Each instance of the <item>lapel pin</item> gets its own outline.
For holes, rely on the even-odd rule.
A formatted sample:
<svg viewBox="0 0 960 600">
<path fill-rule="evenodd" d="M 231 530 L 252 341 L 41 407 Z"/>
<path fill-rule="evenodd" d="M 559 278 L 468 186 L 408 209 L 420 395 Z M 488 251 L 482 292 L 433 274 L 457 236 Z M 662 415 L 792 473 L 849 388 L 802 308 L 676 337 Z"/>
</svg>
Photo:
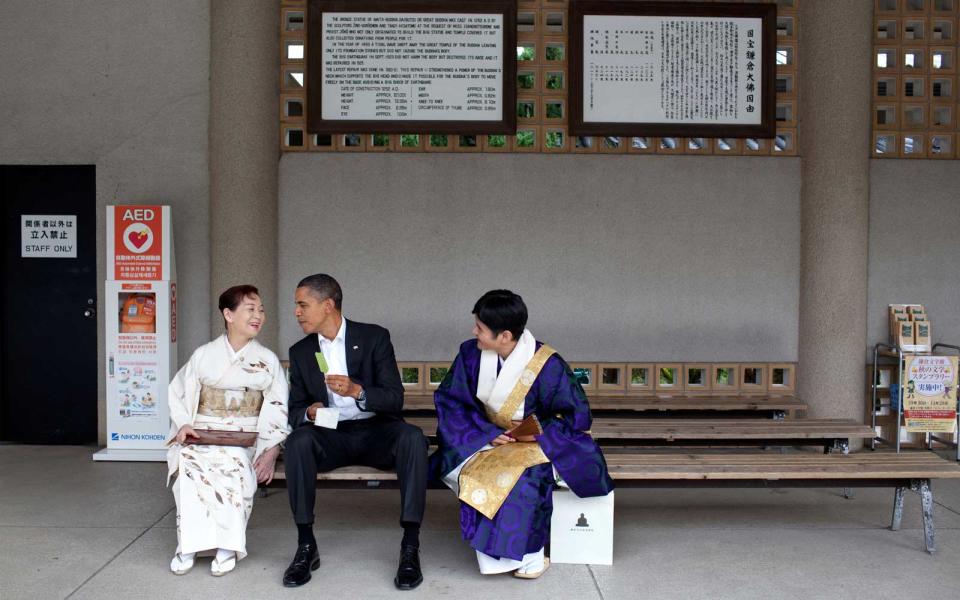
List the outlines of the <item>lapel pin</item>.
<svg viewBox="0 0 960 600">
<path fill-rule="evenodd" d="M 354 345 L 353 348 L 353 350 L 358 350 L 359 348 L 358 346 Z"/>
</svg>

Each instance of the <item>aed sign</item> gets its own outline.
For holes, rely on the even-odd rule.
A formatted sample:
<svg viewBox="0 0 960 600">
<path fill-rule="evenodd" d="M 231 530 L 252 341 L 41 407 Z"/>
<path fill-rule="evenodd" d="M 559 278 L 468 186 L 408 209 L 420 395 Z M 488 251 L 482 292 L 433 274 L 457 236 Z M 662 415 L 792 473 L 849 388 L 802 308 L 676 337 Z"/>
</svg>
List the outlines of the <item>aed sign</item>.
<svg viewBox="0 0 960 600">
<path fill-rule="evenodd" d="M 164 234 L 163 210 L 161 206 L 128 205 L 112 207 L 112 218 L 110 238 L 112 255 L 108 257 L 113 263 L 112 275 L 114 280 L 163 280 Z"/>
<path fill-rule="evenodd" d="M 76 215 L 21 215 L 21 258 L 77 258 L 76 234 L 77 222 Z"/>
</svg>

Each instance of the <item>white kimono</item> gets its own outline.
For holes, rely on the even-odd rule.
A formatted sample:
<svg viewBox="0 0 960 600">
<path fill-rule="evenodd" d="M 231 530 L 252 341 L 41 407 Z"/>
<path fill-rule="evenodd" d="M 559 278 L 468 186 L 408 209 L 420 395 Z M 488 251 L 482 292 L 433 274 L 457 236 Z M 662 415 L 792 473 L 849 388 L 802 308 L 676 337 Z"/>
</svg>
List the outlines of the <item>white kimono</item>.
<svg viewBox="0 0 960 600">
<path fill-rule="evenodd" d="M 257 484 L 253 463 L 263 452 L 283 442 L 290 430 L 288 423 L 288 386 L 285 374 L 276 355 L 253 339 L 237 353 L 230 346 L 225 334 L 197 349 L 168 386 L 171 423 L 168 457 L 168 480 L 176 474 L 173 491 L 177 507 L 178 554 L 220 549 L 236 551 L 239 560 L 246 556 L 246 525 L 250 515 Z M 186 423 L 198 428 L 240 431 L 255 431 L 259 433 L 256 445 L 251 448 L 199 445 L 180 445 L 175 442 L 176 433 Z M 201 388 L 215 388 L 223 401 L 222 411 L 199 411 Z M 258 417 L 245 401 L 249 391 L 262 391 L 263 400 Z"/>
</svg>

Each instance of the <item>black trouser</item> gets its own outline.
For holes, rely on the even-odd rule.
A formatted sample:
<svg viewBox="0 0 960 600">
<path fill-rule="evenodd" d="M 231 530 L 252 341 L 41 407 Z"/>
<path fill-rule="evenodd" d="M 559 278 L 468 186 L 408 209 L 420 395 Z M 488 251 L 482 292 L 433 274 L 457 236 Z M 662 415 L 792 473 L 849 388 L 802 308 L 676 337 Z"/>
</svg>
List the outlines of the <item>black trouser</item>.
<svg viewBox="0 0 960 600">
<path fill-rule="evenodd" d="M 424 514 L 426 495 L 428 442 L 421 429 L 405 422 L 376 416 L 368 419 L 340 422 L 337 429 L 322 428 L 309 424 L 298 427 L 287 438 L 284 449 L 285 472 L 290 503 L 295 522 L 299 525 L 313 523 L 317 474 L 350 465 L 361 465 L 396 470 L 401 493 L 401 522 L 421 523 Z"/>
</svg>

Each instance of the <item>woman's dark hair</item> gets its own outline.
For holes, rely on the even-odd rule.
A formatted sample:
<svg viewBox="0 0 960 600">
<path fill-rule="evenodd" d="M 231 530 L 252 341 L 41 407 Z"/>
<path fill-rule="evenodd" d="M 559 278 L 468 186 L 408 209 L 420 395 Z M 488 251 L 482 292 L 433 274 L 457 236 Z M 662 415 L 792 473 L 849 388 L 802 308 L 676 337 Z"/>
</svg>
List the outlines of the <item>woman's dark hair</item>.
<svg viewBox="0 0 960 600">
<path fill-rule="evenodd" d="M 338 311 L 342 311 L 342 290 L 336 279 L 326 274 L 315 274 L 304 278 L 298 283 L 297 288 L 306 287 L 317 298 L 322 301 L 328 298 L 333 299 L 335 307 Z"/>
<path fill-rule="evenodd" d="M 491 290 L 483 295 L 475 304 L 472 313 L 496 335 L 503 331 L 509 331 L 513 336 L 514 340 L 518 340 L 522 334 L 526 325 L 528 317 L 527 308 L 521 296 L 508 290 Z"/>
<path fill-rule="evenodd" d="M 220 296 L 218 301 L 218 305 L 221 315 L 225 308 L 234 311 L 237 309 L 246 297 L 254 295 L 259 296 L 258 288 L 252 285 L 246 284 L 231 287 L 224 291 Z M 227 328 L 227 323 L 224 319 L 224 327 Z"/>
</svg>

